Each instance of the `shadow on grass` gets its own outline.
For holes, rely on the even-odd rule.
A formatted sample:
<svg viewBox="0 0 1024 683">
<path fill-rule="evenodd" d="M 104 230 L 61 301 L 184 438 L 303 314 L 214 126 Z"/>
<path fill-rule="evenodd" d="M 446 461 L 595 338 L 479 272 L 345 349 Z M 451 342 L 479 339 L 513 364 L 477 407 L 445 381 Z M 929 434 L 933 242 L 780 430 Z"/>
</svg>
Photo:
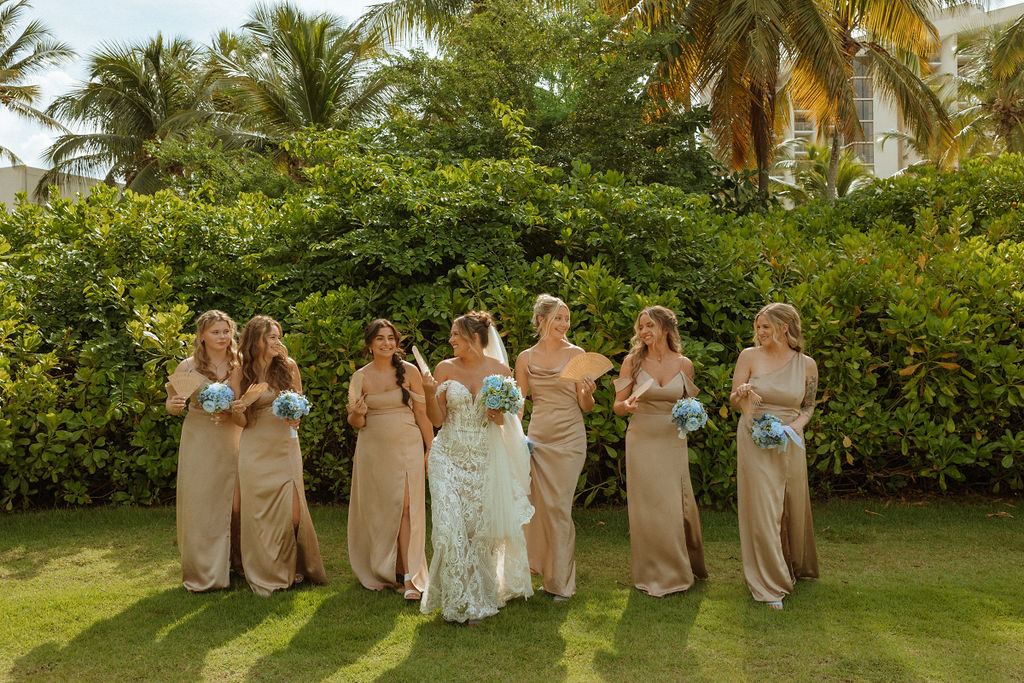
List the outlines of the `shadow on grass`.
<svg viewBox="0 0 1024 683">
<path fill-rule="evenodd" d="M 567 646 L 560 630 L 575 602 L 555 604 L 547 593 L 539 592 L 527 600 L 517 599 L 510 602 L 495 615 L 484 620 L 477 626 L 449 623 L 442 618 L 439 610 L 416 628 L 412 647 L 404 660 L 379 676 L 376 680 L 391 683 L 436 679 L 448 681 L 513 680 L 518 681 L 566 679 L 567 672 L 562 660 Z"/>
<path fill-rule="evenodd" d="M 630 589 L 625 607 L 616 626 L 612 650 L 604 649 L 596 653 L 594 666 L 604 680 L 615 681 L 648 680 L 680 680 L 694 676 L 697 664 L 687 644 L 707 589 L 705 581 L 699 581 L 685 593 L 671 594 L 661 598 L 651 597 L 634 588 Z M 657 675 L 652 675 L 651 663 L 658 662 Z"/>
<path fill-rule="evenodd" d="M 340 669 L 352 664 L 387 636 L 393 629 L 400 614 L 418 607 L 390 590 L 369 591 L 356 582 L 341 589 L 320 603 L 315 613 L 295 634 L 286 647 L 266 655 L 254 662 L 248 671 L 247 678 L 251 680 L 259 679 L 286 680 L 290 679 L 319 680 L 329 677 Z"/>
<path fill-rule="evenodd" d="M 8 547 L 0 552 L 0 563 L 9 568 L 8 578 L 19 580 L 31 580 L 67 563 L 74 565 L 92 565 L 99 561 L 112 563 L 119 577 L 135 577 L 148 576 L 154 563 L 162 563 L 176 560 L 178 556 L 173 508 L 138 508 L 125 506 L 99 508 L 87 510 L 67 510 L 29 513 L 0 517 L 0 535 L 8 541 Z M 100 553 L 85 559 L 83 554 Z M 133 533 L 124 533 L 129 527 Z"/>
<path fill-rule="evenodd" d="M 180 587 L 165 590 L 136 601 L 116 616 L 94 623 L 63 646 L 51 642 L 38 646 L 17 660 L 9 673 L 13 680 L 40 678 L 50 680 L 104 680 L 121 679 L 144 680 L 200 680 L 206 654 L 251 630 L 272 616 L 285 617 L 291 610 L 294 592 L 290 590 L 266 600 L 256 599 L 243 583 L 236 582 L 233 590 L 191 595 Z"/>
</svg>

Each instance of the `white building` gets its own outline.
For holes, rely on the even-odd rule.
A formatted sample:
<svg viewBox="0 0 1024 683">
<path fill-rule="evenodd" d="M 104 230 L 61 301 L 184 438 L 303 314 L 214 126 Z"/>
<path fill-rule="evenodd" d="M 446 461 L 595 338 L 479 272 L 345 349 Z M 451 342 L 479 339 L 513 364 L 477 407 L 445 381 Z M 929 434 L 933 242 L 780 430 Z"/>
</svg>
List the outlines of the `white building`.
<svg viewBox="0 0 1024 683">
<path fill-rule="evenodd" d="M 46 203 L 37 199 L 34 194 L 37 185 L 47 171 L 43 169 L 20 165 L 0 168 L 0 200 L 9 211 L 16 205 L 16 193 L 23 192 L 27 194 L 29 201 L 38 204 Z M 91 187 L 102 182 L 98 179 L 76 175 L 69 175 L 63 179 L 60 186 L 61 195 L 67 197 L 80 193 L 87 196 Z"/>
<path fill-rule="evenodd" d="M 886 131 L 903 130 L 898 113 L 893 104 L 875 95 L 872 80 L 859 76 L 855 65 L 853 84 L 857 109 L 864 135 L 864 140 L 849 144 L 878 177 L 890 176 L 920 160 L 902 142 L 891 140 L 883 144 L 876 139 Z M 956 53 L 958 34 L 972 32 L 982 28 L 1014 21 L 1024 13 L 1024 2 L 986 12 L 972 6 L 946 11 L 932 18 L 942 44 L 930 63 L 934 73 L 944 74 L 956 73 L 958 67 Z M 814 122 L 804 111 L 796 110 L 793 115 L 790 137 L 801 137 L 813 141 L 816 137 Z"/>
</svg>

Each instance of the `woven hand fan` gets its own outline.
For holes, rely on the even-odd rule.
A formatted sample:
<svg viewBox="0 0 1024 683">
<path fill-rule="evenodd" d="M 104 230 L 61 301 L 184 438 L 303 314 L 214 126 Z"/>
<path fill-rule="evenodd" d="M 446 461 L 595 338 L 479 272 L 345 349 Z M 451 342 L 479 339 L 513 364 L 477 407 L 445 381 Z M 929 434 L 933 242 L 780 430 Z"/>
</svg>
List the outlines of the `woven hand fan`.
<svg viewBox="0 0 1024 683">
<path fill-rule="evenodd" d="M 412 349 L 412 353 L 419 369 L 421 374 L 425 374 L 429 372 L 429 367 L 421 353 L 417 347 L 413 345 Z"/>
<path fill-rule="evenodd" d="M 169 380 L 177 396 L 182 396 L 189 397 L 200 387 L 209 382 L 209 379 L 203 375 L 192 370 L 180 372 L 176 372 L 170 376 Z"/>
<path fill-rule="evenodd" d="M 349 403 L 353 402 L 362 396 L 362 389 L 364 376 L 362 372 L 357 371 L 357 372 L 353 374 L 351 378 L 348 392 L 349 394 Z"/>
<path fill-rule="evenodd" d="M 253 404 L 266 390 L 268 386 L 267 382 L 262 382 L 251 385 L 245 393 L 239 400 L 246 408 Z"/>
<path fill-rule="evenodd" d="M 613 366 L 611 361 L 600 353 L 588 352 L 573 357 L 565 366 L 560 373 L 559 377 L 564 380 L 578 382 L 588 378 L 594 380 L 611 370 Z"/>
</svg>

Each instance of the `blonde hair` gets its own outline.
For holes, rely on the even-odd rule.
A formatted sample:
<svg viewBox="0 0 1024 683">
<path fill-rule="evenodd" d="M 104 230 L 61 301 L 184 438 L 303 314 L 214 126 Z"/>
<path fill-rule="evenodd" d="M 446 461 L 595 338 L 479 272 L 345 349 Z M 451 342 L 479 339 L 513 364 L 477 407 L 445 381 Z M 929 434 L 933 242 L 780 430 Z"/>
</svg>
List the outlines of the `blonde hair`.
<svg viewBox="0 0 1024 683">
<path fill-rule="evenodd" d="M 487 311 L 471 311 L 455 319 L 453 325 L 460 334 L 468 339 L 472 342 L 475 338 L 481 348 L 486 348 L 489 338 L 488 328 L 493 324 L 493 318 Z"/>
<path fill-rule="evenodd" d="M 789 304 L 777 302 L 768 304 L 758 311 L 754 319 L 755 326 L 754 345 L 760 346 L 756 331 L 756 322 L 759 317 L 764 316 L 773 327 L 773 338 L 777 343 L 781 343 L 778 334 L 783 324 L 788 326 L 785 335 L 785 342 L 789 348 L 802 353 L 804 349 L 805 343 L 802 333 L 800 316 L 796 308 Z"/>
<path fill-rule="evenodd" d="M 543 337 L 551 321 L 551 317 L 560 307 L 564 307 L 568 308 L 567 304 L 560 298 L 544 293 L 537 296 L 533 309 L 533 314 L 531 323 L 538 337 Z M 541 321 L 543 318 L 544 323 L 542 328 Z"/>
<path fill-rule="evenodd" d="M 635 384 L 642 361 L 646 358 L 648 351 L 647 346 L 639 336 L 639 320 L 645 313 L 666 335 L 666 340 L 669 350 L 678 353 L 682 351 L 677 318 L 673 311 L 663 306 L 656 305 L 644 308 L 638 315 L 634 325 L 634 335 L 630 341 L 631 347 L 626 359 L 632 359 L 631 377 Z"/>
<path fill-rule="evenodd" d="M 232 318 L 222 311 L 214 309 L 205 312 L 198 317 L 196 324 L 196 334 L 193 344 L 193 358 L 195 371 L 215 381 L 223 379 L 211 375 L 210 360 L 202 335 L 215 324 L 221 322 L 228 324 L 231 335 L 231 343 L 227 351 L 229 364 L 228 369 L 229 374 L 240 362 L 235 338 L 237 330 L 236 325 Z"/>
</svg>

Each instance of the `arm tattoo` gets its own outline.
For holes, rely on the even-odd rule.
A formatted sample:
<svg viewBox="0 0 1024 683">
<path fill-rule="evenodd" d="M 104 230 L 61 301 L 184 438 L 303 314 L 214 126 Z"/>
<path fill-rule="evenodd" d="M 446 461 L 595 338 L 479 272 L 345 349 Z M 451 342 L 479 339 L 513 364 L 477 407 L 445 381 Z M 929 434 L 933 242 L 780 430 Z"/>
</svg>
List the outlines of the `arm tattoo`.
<svg viewBox="0 0 1024 683">
<path fill-rule="evenodd" d="M 800 413 L 807 415 L 808 421 L 813 414 L 816 397 L 818 378 L 811 376 L 806 378 L 805 393 L 802 401 Z"/>
</svg>

